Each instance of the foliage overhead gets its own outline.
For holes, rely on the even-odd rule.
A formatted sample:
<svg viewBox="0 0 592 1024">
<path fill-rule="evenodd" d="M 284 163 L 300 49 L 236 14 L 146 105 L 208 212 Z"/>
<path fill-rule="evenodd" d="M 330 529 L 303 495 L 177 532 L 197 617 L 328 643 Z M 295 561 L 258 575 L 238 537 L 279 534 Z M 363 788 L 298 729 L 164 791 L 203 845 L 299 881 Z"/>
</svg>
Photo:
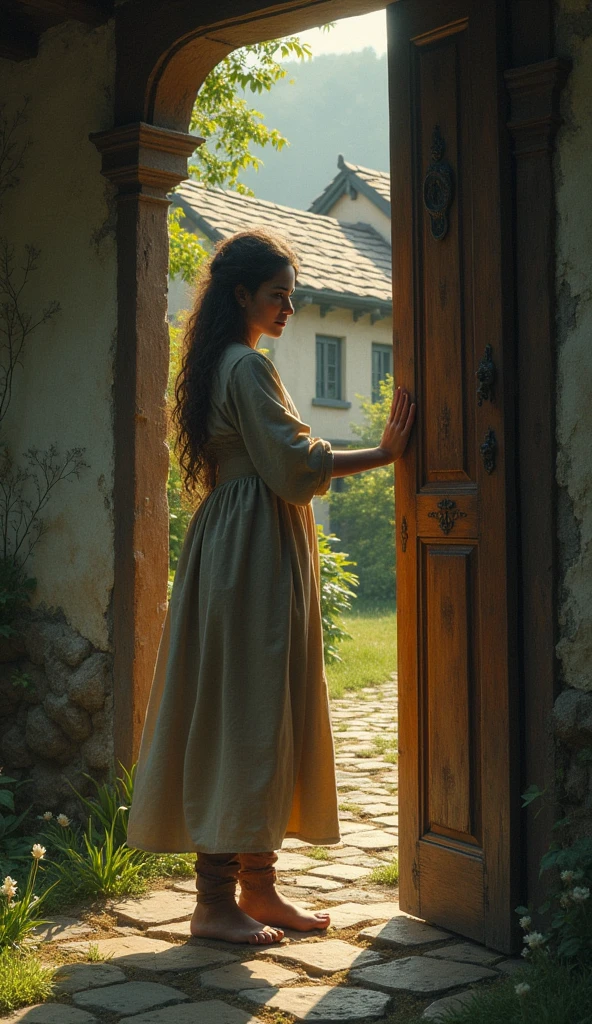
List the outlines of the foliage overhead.
<svg viewBox="0 0 592 1024">
<path fill-rule="evenodd" d="M 289 142 L 278 129 L 269 127 L 265 122 L 263 114 L 245 98 L 244 92 L 259 96 L 270 91 L 276 83 L 286 78 L 288 73 L 281 61 L 290 58 L 302 61 L 312 57 L 310 47 L 293 36 L 246 46 L 233 51 L 210 72 L 199 91 L 191 116 L 190 131 L 205 138 L 205 142 L 197 149 L 189 166 L 190 177 L 209 188 L 227 188 L 242 194 L 253 195 L 253 190 L 241 180 L 242 172 L 257 170 L 263 161 L 252 149 L 269 147 L 279 153 Z M 183 227 L 184 215 L 180 208 L 172 207 L 169 220 L 170 252 L 170 272 L 172 277 L 179 277 L 192 284 L 207 253 L 194 234 Z"/>
</svg>

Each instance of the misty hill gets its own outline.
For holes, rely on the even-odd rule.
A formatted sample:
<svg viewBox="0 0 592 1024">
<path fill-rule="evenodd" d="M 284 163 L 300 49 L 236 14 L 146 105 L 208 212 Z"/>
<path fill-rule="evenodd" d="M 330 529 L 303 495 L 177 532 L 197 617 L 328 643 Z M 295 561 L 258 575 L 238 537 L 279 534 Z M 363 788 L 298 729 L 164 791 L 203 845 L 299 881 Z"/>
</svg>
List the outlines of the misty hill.
<svg viewBox="0 0 592 1024">
<path fill-rule="evenodd" d="M 259 172 L 249 171 L 240 177 L 261 198 L 305 210 L 337 173 L 337 157 L 341 152 L 348 161 L 381 170 L 389 169 L 387 69 L 386 54 L 378 58 L 372 48 L 352 53 L 321 55 L 304 64 L 289 63 L 287 78 L 276 84 L 268 94 L 257 96 L 247 92 L 245 97 L 249 103 L 264 114 L 267 125 L 279 129 L 291 144 L 278 153 L 268 148 L 254 151 L 265 161 Z"/>
</svg>

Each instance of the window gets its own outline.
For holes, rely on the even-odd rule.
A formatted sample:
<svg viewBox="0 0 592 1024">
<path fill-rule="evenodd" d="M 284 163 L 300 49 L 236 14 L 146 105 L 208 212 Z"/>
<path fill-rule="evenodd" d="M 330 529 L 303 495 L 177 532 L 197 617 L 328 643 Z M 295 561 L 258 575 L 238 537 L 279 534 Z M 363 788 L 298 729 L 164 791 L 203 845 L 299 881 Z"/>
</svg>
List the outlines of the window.
<svg viewBox="0 0 592 1024">
<path fill-rule="evenodd" d="M 379 400 L 380 396 L 380 383 L 388 374 L 392 374 L 393 370 L 392 353 L 392 346 L 372 343 L 372 401 L 375 402 Z"/>
<path fill-rule="evenodd" d="M 336 337 L 316 335 L 316 399 L 342 400 L 342 366 L 341 339 Z"/>
</svg>

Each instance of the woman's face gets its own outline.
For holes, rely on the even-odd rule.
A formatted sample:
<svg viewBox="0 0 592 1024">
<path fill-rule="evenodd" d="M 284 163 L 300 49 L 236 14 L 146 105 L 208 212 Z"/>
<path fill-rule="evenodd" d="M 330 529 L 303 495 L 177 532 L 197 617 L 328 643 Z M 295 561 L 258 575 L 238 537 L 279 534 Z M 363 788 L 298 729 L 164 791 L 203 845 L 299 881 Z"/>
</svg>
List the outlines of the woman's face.
<svg viewBox="0 0 592 1024">
<path fill-rule="evenodd" d="M 295 287 L 295 272 L 291 265 L 282 268 L 270 279 L 262 283 L 253 296 L 241 285 L 237 289 L 237 299 L 244 310 L 247 327 L 247 341 L 254 348 L 261 335 L 276 338 L 281 336 L 288 319 L 295 311 L 290 299 Z"/>
</svg>

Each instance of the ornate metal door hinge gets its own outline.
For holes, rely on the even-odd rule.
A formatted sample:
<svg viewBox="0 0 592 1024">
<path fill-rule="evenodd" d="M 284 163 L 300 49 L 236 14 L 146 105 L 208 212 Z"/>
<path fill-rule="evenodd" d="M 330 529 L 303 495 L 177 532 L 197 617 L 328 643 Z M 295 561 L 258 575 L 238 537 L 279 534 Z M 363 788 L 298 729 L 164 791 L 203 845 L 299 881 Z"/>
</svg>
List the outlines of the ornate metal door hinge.
<svg viewBox="0 0 592 1024">
<path fill-rule="evenodd" d="M 479 382 L 479 385 L 477 390 L 478 406 L 482 405 L 483 401 L 493 401 L 494 393 L 495 376 L 496 376 L 495 366 L 492 360 L 492 345 L 487 345 L 482 359 L 476 372 L 476 376 Z"/>
<path fill-rule="evenodd" d="M 438 502 L 438 512 L 435 511 L 428 513 L 428 518 L 433 518 L 438 519 L 440 528 L 444 534 L 448 535 L 454 527 L 454 523 L 458 519 L 467 517 L 467 513 L 460 511 L 456 506 L 456 502 L 450 499 L 446 498 Z"/>
<path fill-rule="evenodd" d="M 480 446 L 480 451 L 485 469 L 488 474 L 492 473 L 495 467 L 497 444 L 496 438 L 493 429 L 489 429 L 487 433 L 484 441 Z"/>
<path fill-rule="evenodd" d="M 408 539 L 408 528 L 407 521 L 404 515 L 401 522 L 401 541 L 402 551 L 406 552 L 407 543 Z"/>
<path fill-rule="evenodd" d="M 429 166 L 424 180 L 423 191 L 424 205 L 431 219 L 431 229 L 434 239 L 441 240 L 445 237 L 448 231 L 448 213 L 454 197 L 454 179 L 452 167 L 443 158 L 445 147 L 445 142 L 440 132 L 440 126 L 436 123 L 432 135 L 431 152 L 432 162 Z"/>
</svg>

